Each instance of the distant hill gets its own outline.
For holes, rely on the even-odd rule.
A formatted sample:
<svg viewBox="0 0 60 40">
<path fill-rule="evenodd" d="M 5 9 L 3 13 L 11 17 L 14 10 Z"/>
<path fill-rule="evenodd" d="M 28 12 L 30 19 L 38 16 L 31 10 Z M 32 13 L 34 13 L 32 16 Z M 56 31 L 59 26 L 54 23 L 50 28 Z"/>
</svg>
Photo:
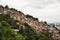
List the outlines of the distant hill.
<svg viewBox="0 0 60 40">
<path fill-rule="evenodd" d="M 55 22 L 53 23 L 48 23 L 48 25 L 51 25 L 60 26 L 60 23 L 59 22 Z"/>
</svg>

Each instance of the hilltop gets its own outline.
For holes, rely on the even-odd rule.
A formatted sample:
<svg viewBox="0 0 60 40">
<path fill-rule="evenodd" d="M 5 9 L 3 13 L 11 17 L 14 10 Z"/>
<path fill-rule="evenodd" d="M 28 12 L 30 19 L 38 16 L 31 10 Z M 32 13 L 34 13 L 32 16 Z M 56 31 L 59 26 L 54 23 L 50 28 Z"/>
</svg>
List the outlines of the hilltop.
<svg viewBox="0 0 60 40">
<path fill-rule="evenodd" d="M 25 27 L 26 25 L 29 26 L 29 29 L 30 27 L 35 30 L 36 33 L 44 32 L 44 33 L 47 32 L 51 34 L 53 38 L 55 38 L 55 39 L 60 39 L 60 34 L 59 34 L 60 31 L 53 25 L 51 26 L 47 24 L 46 20 L 44 23 L 43 21 L 39 21 L 39 19 L 32 16 L 30 15 L 25 15 L 23 12 L 20 11 L 17 11 L 16 9 L 13 8 L 9 8 L 7 5 L 4 7 L 4 6 L 0 5 L 0 16 L 3 15 L 7 16 L 6 21 L 7 21 L 7 19 L 10 19 L 8 20 L 8 23 L 10 23 L 10 25 L 12 25 L 12 28 L 17 29 L 19 30 L 21 28 L 25 29 L 26 27 Z M 13 22 L 16 21 L 16 24 L 18 25 L 18 29 L 17 26 L 12 25 L 12 24 L 15 24 Z M 8 18 L 8 14 L 10 18 Z M 13 19 L 11 20 L 11 19 Z M 11 21 L 9 22 L 9 21 Z M 12 22 L 12 24 L 11 23 Z M 3 16 L 4 17 L 4 16 Z M 1 18 L 1 17 L 0 18 Z M 1 20 L 0 20 L 1 21 Z M 14 27 L 13 26 L 14 26 Z"/>
</svg>

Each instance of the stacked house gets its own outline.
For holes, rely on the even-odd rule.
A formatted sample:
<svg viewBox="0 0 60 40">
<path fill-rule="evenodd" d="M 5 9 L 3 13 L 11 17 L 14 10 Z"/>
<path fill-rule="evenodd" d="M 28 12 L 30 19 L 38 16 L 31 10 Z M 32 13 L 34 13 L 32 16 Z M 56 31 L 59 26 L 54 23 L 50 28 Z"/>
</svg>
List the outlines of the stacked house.
<svg viewBox="0 0 60 40">
<path fill-rule="evenodd" d="M 38 19 L 28 15 L 23 14 L 22 12 L 18 11 L 17 10 L 13 8 L 9 8 L 8 6 L 2 7 L 4 6 L 0 5 L 0 14 L 6 14 L 11 15 L 9 16 L 15 20 L 16 20 L 20 21 L 16 23 L 21 27 L 22 25 L 24 27 L 23 23 L 26 23 L 32 27 L 36 32 L 40 32 L 44 30 L 45 31 L 49 30 L 48 31 L 52 34 L 52 37 L 57 38 L 55 39 L 60 38 L 60 34 L 57 33 L 60 32 L 53 27 L 54 26 L 50 26 L 45 22 L 39 22 L 39 20 Z"/>
</svg>

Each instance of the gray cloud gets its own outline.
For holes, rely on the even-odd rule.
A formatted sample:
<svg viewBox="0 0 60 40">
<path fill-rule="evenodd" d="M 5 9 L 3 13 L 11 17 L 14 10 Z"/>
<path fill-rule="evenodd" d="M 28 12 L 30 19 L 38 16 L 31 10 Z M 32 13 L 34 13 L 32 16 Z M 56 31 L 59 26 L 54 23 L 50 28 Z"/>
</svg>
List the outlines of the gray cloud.
<svg viewBox="0 0 60 40">
<path fill-rule="evenodd" d="M 39 8 L 37 9 L 41 8 L 45 8 L 47 6 L 55 3 L 59 1 L 57 0 L 31 0 L 27 1 L 30 2 L 30 5 L 28 5 L 34 8 Z"/>
<path fill-rule="evenodd" d="M 57 1 L 60 2 L 60 0 Z"/>
<path fill-rule="evenodd" d="M 1 3 L 1 0 L 0 1 Z"/>
<path fill-rule="evenodd" d="M 26 14 L 29 14 L 40 19 L 40 20 L 44 20 L 45 22 L 45 20 L 49 22 L 60 22 L 60 3 L 59 2 L 60 0 L 0 0 L 1 2 L 0 3 L 5 5 L 8 4 L 10 8 L 11 7 L 15 8 L 19 10 L 20 10 Z"/>
</svg>

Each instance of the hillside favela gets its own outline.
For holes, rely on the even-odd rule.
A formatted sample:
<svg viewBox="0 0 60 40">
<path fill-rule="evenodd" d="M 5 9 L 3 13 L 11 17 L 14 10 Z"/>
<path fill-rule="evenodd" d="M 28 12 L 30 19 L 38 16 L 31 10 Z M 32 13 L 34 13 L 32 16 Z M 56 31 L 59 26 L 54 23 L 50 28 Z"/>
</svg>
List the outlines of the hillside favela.
<svg viewBox="0 0 60 40">
<path fill-rule="evenodd" d="M 6 6 L 0 5 L 0 40 L 60 40 L 60 29 L 59 28 L 60 26 L 56 25 L 58 26 L 52 24 L 48 24 L 47 21 L 39 21 L 39 19 L 32 16 L 28 14 L 27 15 L 20 11 L 16 11 L 18 10 L 14 8 L 9 8 L 7 4 Z"/>
</svg>

